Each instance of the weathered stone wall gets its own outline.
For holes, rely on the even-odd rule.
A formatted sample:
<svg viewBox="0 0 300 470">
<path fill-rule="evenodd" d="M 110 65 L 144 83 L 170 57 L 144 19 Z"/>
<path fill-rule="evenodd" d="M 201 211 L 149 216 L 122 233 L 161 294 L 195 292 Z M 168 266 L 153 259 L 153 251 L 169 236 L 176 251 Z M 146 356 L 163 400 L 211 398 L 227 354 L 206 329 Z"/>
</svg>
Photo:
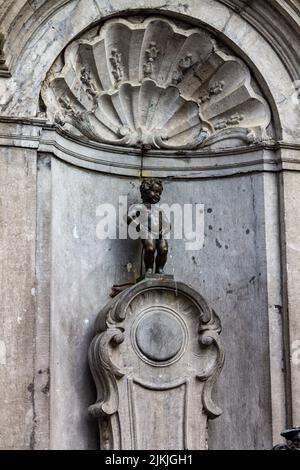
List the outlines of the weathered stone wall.
<svg viewBox="0 0 300 470">
<path fill-rule="evenodd" d="M 222 341 L 228 357 L 216 390 L 224 414 L 210 425 L 210 448 L 243 449 L 264 449 L 280 441 L 279 433 L 287 426 L 300 425 L 298 346 L 300 338 L 298 311 L 299 251 L 299 224 L 298 207 L 300 146 L 299 103 L 296 91 L 299 78 L 300 46 L 299 42 L 300 12 L 295 1 L 248 2 L 240 0 L 198 0 L 187 2 L 151 0 L 130 2 L 129 6 L 118 0 L 51 0 L 34 2 L 0 0 L 0 236 L 1 276 L 0 365 L 1 417 L 0 449 L 56 448 L 93 449 L 98 447 L 97 425 L 88 417 L 87 408 L 96 397 L 87 362 L 87 351 L 93 332 L 93 322 L 100 308 L 107 302 L 111 285 L 131 281 L 139 270 L 140 256 L 134 243 L 126 240 L 100 241 L 96 238 L 97 206 L 104 202 L 116 203 L 119 195 L 128 195 L 131 202 L 138 198 L 139 175 L 164 178 L 163 202 L 203 203 L 205 210 L 205 246 L 198 252 L 183 252 L 184 241 L 171 241 L 171 253 L 167 270 L 199 291 L 219 314 L 223 325 Z M 113 148 L 68 134 L 49 119 L 40 98 L 41 88 L 50 69 L 67 45 L 84 32 L 101 24 L 106 18 L 127 16 L 156 14 L 187 22 L 210 33 L 249 69 L 256 90 L 263 95 L 271 111 L 270 139 L 242 143 L 233 140 L 233 148 L 203 149 L 174 154 L 171 150 L 146 151 L 141 165 L 141 151 L 137 148 Z"/>
<path fill-rule="evenodd" d="M 1 279 L 1 314 L 0 333 L 1 349 L 0 372 L 0 383 L 2 399 L 0 413 L 2 424 L 0 435 L 1 448 L 30 448 L 34 445 L 35 395 L 34 381 L 35 353 L 35 328 L 36 320 L 35 299 L 36 294 L 35 259 L 36 237 L 35 229 L 36 225 L 36 152 L 32 150 L 25 150 L 6 148 L 2 148 L 0 162 L 0 209 L 1 231 L 0 235 L 1 247 L 0 251 Z"/>
<path fill-rule="evenodd" d="M 268 307 L 268 269 L 266 257 L 265 216 L 264 192 L 264 175 L 248 175 L 206 181 L 180 182 L 166 182 L 162 201 L 171 204 L 176 202 L 205 204 L 205 247 L 199 251 L 185 251 L 184 240 L 170 241 L 171 250 L 166 272 L 174 275 L 175 280 L 183 281 L 199 291 L 220 316 L 223 327 L 222 339 L 226 352 L 226 363 L 218 383 L 218 402 L 225 413 L 211 425 L 210 448 L 268 448 L 272 445 L 268 326 L 268 311 L 272 308 L 276 317 L 280 314 L 274 305 Z M 53 423 L 51 441 L 54 448 L 88 448 L 96 444 L 92 438 L 94 429 L 91 424 L 87 427 L 87 408 L 93 401 L 93 388 L 90 381 L 87 362 L 87 352 L 92 336 L 95 317 L 108 300 L 112 285 L 132 282 L 139 273 L 140 260 L 133 248 L 137 244 L 126 240 L 99 241 L 96 236 L 97 223 L 96 208 L 107 200 L 118 208 L 118 197 L 128 195 L 134 203 L 139 201 L 139 181 L 84 172 L 53 159 L 52 166 L 52 297 L 51 304 L 52 326 L 52 347 L 51 406 Z M 127 272 L 131 264 L 136 272 Z M 67 425 L 70 432 L 63 432 Z M 270 274 L 276 277 L 277 271 Z M 261 431 L 258 435 L 257 426 Z"/>
</svg>

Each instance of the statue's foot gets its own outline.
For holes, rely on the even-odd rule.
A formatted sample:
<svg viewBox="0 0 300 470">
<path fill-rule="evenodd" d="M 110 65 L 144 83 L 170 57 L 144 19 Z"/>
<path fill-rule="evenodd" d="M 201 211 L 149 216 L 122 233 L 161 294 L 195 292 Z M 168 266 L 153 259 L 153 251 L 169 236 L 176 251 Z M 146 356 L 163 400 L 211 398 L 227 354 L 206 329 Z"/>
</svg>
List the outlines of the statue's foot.
<svg viewBox="0 0 300 470">
<path fill-rule="evenodd" d="M 156 272 L 156 273 L 161 274 L 165 273 L 163 272 L 165 271 L 161 268 L 159 268 Z"/>
<path fill-rule="evenodd" d="M 146 273 L 149 274 L 153 274 L 153 269 L 149 268 L 150 269 L 147 269 Z"/>
</svg>

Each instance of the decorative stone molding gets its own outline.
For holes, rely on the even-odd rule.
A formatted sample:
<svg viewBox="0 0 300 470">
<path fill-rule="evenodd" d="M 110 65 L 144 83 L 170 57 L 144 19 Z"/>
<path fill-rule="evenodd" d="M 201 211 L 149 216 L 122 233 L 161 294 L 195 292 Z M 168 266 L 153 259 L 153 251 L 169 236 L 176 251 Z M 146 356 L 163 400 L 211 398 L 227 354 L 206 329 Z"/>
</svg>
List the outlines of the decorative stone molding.
<svg viewBox="0 0 300 470">
<path fill-rule="evenodd" d="M 221 327 L 219 318 L 198 293 L 183 283 L 176 282 L 168 276 L 159 277 L 154 275 L 129 288 L 117 296 L 100 312 L 96 322 L 96 335 L 91 344 L 89 355 L 90 365 L 97 389 L 97 402 L 89 408 L 91 415 L 99 420 L 101 449 L 207 449 L 207 419 L 217 418 L 222 412 L 212 399 L 212 389 L 223 366 L 224 354 L 219 338 Z"/>
<path fill-rule="evenodd" d="M 10 73 L 6 63 L 6 58 L 4 52 L 4 47 L 5 39 L 4 35 L 0 33 L 0 77 L 10 77 Z"/>
<path fill-rule="evenodd" d="M 223 177 L 252 172 L 262 173 L 263 172 L 300 171 L 299 145 L 291 143 L 269 141 L 240 147 L 216 150 L 209 149 L 189 150 L 175 152 L 171 150 L 150 150 L 145 153 L 142 161 L 140 155 L 140 150 L 136 148 L 128 148 L 125 153 L 123 147 L 116 147 L 94 142 L 85 142 L 78 137 L 68 135 L 53 125 L 49 126 L 43 119 L 21 119 L 0 117 L 0 139 L 1 145 L 10 147 L 33 148 L 40 152 L 55 156 L 61 160 L 78 167 L 108 174 L 128 176 L 136 178 L 149 176 L 159 178 L 170 177 L 178 179 L 194 179 Z"/>
<path fill-rule="evenodd" d="M 300 24 L 300 8 L 297 0 L 272 0 L 268 2 L 247 2 L 243 0 L 218 0 L 220 6 L 225 5 L 242 16 L 252 25 L 257 28 L 260 32 L 276 49 L 290 73 L 297 72 L 293 79 L 298 79 L 298 72 L 299 54 L 292 54 L 297 43 L 297 30 L 292 28 Z M 47 23 L 51 24 L 58 11 L 68 8 L 70 4 L 75 3 L 71 0 L 42 0 L 34 3 L 30 0 L 0 0 L 0 24 L 7 36 L 7 49 L 10 53 L 10 62 L 13 66 L 22 59 L 21 52 L 33 46 L 30 40 L 40 34 L 41 28 Z M 110 15 L 116 13 L 116 7 L 112 1 L 108 6 L 107 0 L 79 0 L 73 7 L 72 14 L 73 19 L 81 6 L 81 17 L 88 14 L 94 9 L 98 14 L 97 18 L 93 18 L 93 23 L 102 18 L 104 14 Z M 134 1 L 131 5 L 124 5 L 124 10 L 131 7 L 134 9 L 151 7 L 151 0 L 147 5 L 143 2 Z M 179 1 L 178 5 L 168 5 L 169 9 L 175 8 L 180 14 L 182 10 L 182 5 Z M 186 13 L 191 14 L 193 6 L 188 4 Z M 164 10 L 165 2 L 161 1 L 161 6 L 158 7 Z M 223 11 L 220 7 L 220 14 L 225 16 Z M 158 6 L 156 1 L 153 8 Z M 119 2 L 120 8 L 119 12 L 122 7 Z"/>
<path fill-rule="evenodd" d="M 72 42 L 53 66 L 42 88 L 42 94 L 49 120 L 58 124 L 67 131 L 94 141 L 115 145 L 164 149 L 193 149 L 204 146 L 234 147 L 266 139 L 271 117 L 269 106 L 263 98 L 246 65 L 225 48 L 220 46 L 210 34 L 198 28 L 189 29 L 168 19 L 152 16 L 141 22 L 134 18 L 127 20 L 121 18 L 108 20 L 95 36 L 88 35 Z"/>
<path fill-rule="evenodd" d="M 223 4 L 229 7 L 248 22 L 256 27 L 259 31 L 272 45 L 278 55 L 289 71 L 294 80 L 298 80 L 299 76 L 298 66 L 298 62 L 296 58 L 295 51 L 292 45 L 291 39 L 295 31 L 294 28 L 297 22 L 299 27 L 300 9 L 298 0 L 272 0 L 269 2 L 261 1 L 249 3 L 247 0 L 218 0 Z M 278 17 L 278 12 L 280 15 L 280 20 Z"/>
</svg>

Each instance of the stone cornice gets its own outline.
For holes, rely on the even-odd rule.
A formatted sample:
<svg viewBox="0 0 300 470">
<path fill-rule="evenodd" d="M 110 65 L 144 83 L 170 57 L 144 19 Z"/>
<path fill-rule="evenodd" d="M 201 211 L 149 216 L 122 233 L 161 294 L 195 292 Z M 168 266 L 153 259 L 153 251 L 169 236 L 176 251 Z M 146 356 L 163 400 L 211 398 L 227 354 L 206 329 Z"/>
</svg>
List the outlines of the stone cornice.
<svg viewBox="0 0 300 470">
<path fill-rule="evenodd" d="M 39 152 L 49 153 L 66 162 L 78 167 L 109 174 L 137 177 L 142 176 L 150 176 L 177 178 L 209 178 L 229 176 L 254 172 L 278 172 L 283 170 L 300 171 L 300 144 L 284 142 L 267 142 L 231 149 L 187 151 L 162 151 L 158 150 L 144 151 L 134 148 L 126 148 L 106 145 L 80 139 L 63 133 L 53 125 L 49 125 L 42 119 L 1 118 L 0 129 L 0 147 L 17 147 L 35 149 Z"/>
</svg>

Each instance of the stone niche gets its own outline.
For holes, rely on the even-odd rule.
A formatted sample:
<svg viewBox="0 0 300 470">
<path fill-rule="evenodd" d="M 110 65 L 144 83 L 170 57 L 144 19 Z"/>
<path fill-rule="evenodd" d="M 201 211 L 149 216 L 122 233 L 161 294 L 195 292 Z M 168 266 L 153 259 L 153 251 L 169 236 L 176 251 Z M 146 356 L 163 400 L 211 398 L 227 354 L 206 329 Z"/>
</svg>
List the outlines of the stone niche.
<svg viewBox="0 0 300 470">
<path fill-rule="evenodd" d="M 224 354 L 219 339 L 221 327 L 219 318 L 198 293 L 183 283 L 175 282 L 171 276 L 163 276 L 153 275 L 122 292 L 100 312 L 96 322 L 96 335 L 91 345 L 89 357 L 90 365 L 97 388 L 97 402 L 90 407 L 90 413 L 99 420 L 100 438 L 100 447 L 105 450 L 118 449 L 134 450 L 155 449 L 193 449 L 205 450 L 207 446 L 207 418 L 217 418 L 222 412 L 212 399 L 212 388 L 223 366 Z"/>
<path fill-rule="evenodd" d="M 90 411 L 99 420 L 101 447 L 111 449 L 158 448 L 205 449 L 207 419 L 217 416 L 220 411 L 212 404 L 210 392 L 224 357 L 217 341 L 220 325 L 210 306 L 221 314 L 227 361 L 219 380 L 215 395 L 225 413 L 209 425 L 209 448 L 271 448 L 271 421 L 269 366 L 268 282 L 279 270 L 267 260 L 266 227 L 268 223 L 268 239 L 277 244 L 275 219 L 278 215 L 273 153 L 270 149 L 274 135 L 270 109 L 256 80 L 246 64 L 226 45 L 206 30 L 168 17 L 151 15 L 110 19 L 80 35 L 62 51 L 48 72 L 41 91 L 41 111 L 46 113 L 47 123 L 40 136 L 39 151 L 51 156 L 51 167 L 41 165 L 38 182 L 47 181 L 51 206 L 45 216 L 46 205 L 40 202 L 41 226 L 45 217 L 51 221 L 51 356 L 53 366 L 51 370 L 51 444 L 52 448 L 95 449 L 98 445 L 96 421 L 87 416 L 87 408 L 95 399 L 87 362 L 87 350 L 95 333 L 93 327 L 96 315 L 101 310 L 91 353 L 91 366 L 97 384 L 98 400 Z M 105 307 L 112 284 L 135 283 L 140 276 L 140 254 L 131 240 L 99 240 L 96 236 L 96 210 L 99 204 L 110 203 L 117 207 L 119 196 L 127 196 L 129 204 L 138 202 L 140 177 L 164 177 L 163 203 L 204 204 L 205 244 L 198 252 L 185 252 L 184 240 L 171 240 L 167 271 L 196 290 L 190 295 L 185 294 L 189 288 L 171 280 L 149 279 L 135 285 Z M 147 333 L 154 318 L 159 318 L 174 340 L 153 351 Z M 156 413 L 165 413 L 161 431 L 153 425 Z M 117 305 L 125 310 L 124 316 L 117 317 Z M 208 302 L 198 300 L 200 291 Z M 183 312 L 191 306 L 191 314 Z M 262 430 L 257 436 L 257 425 Z"/>
</svg>

